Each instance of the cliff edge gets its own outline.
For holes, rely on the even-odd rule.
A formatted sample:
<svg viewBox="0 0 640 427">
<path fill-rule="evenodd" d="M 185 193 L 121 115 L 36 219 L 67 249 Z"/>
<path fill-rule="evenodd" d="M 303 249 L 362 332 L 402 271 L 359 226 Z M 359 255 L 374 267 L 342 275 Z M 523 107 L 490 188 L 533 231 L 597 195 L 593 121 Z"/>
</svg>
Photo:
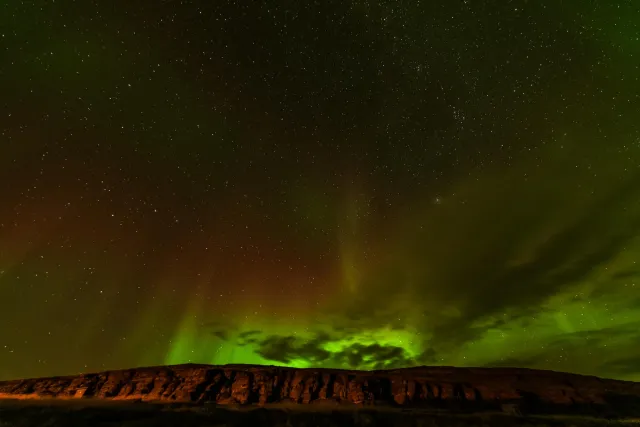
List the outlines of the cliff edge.
<svg viewBox="0 0 640 427">
<path fill-rule="evenodd" d="M 215 366 L 190 364 L 121 370 L 70 376 L 17 380 L 0 382 L 0 399 L 89 399 L 213 405 L 276 405 L 283 404 L 351 407 L 358 406 L 432 410 L 437 412 L 462 413 L 503 412 L 512 415 L 575 415 L 614 418 L 640 417 L 640 383 L 603 379 L 597 377 L 527 369 L 493 368 L 422 367 L 381 371 L 355 371 L 320 369 L 300 369 L 268 366 L 236 365 Z"/>
</svg>

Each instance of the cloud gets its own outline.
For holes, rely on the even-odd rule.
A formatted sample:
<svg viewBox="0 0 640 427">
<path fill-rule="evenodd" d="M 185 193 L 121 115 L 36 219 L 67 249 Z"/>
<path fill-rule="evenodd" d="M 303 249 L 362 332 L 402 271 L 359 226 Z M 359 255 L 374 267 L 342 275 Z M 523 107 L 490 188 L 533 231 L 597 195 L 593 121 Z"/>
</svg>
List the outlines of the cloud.
<svg viewBox="0 0 640 427">
<path fill-rule="evenodd" d="M 330 342 L 327 335 L 319 334 L 310 340 L 302 340 L 294 336 L 287 336 L 271 335 L 258 342 L 258 348 L 257 353 L 266 359 L 287 364 L 295 360 L 302 360 L 316 364 L 325 362 L 331 357 L 331 353 L 323 348 L 323 344 Z"/>
<path fill-rule="evenodd" d="M 629 357 L 625 357 L 606 362 L 599 367 L 604 372 L 608 372 L 614 375 L 619 376 L 626 376 L 632 374 L 640 374 L 640 350 L 637 354 Z"/>
<path fill-rule="evenodd" d="M 200 326 L 200 330 L 213 336 L 224 341 L 229 341 L 236 334 L 238 330 L 237 326 L 234 325 L 227 322 L 215 321 L 210 321 L 205 323 Z"/>
<path fill-rule="evenodd" d="M 526 181 L 511 174 L 484 182 L 449 200 L 450 205 L 436 206 L 436 212 L 425 210 L 422 218 L 403 217 L 402 222 L 411 224 L 380 250 L 393 254 L 387 261 L 369 269 L 360 286 L 361 292 L 347 298 L 337 310 L 345 313 L 337 323 L 341 329 L 368 327 L 411 328 L 420 331 L 425 338 L 425 346 L 447 352 L 481 338 L 488 330 L 535 315 L 551 297 L 568 292 L 590 280 L 595 272 L 613 262 L 635 238 L 640 227 L 638 208 L 640 178 L 638 174 L 626 180 L 610 179 L 593 193 L 570 191 L 574 184 L 581 184 L 578 179 L 554 183 L 552 172 L 564 173 L 561 167 Z"/>
<path fill-rule="evenodd" d="M 596 329 L 585 330 L 576 332 L 563 334 L 558 336 L 548 344 L 551 347 L 560 347 L 565 346 L 569 343 L 583 343 L 587 342 L 591 345 L 600 346 L 604 343 L 623 340 L 627 340 L 632 342 L 636 342 L 640 341 L 640 321 L 635 321 L 615 326 Z"/>
<path fill-rule="evenodd" d="M 302 362 L 319 367 L 345 367 L 375 369 L 436 363 L 454 358 L 471 345 L 482 341 L 490 330 L 531 329 L 540 334 L 544 349 L 526 348 L 519 354 L 495 354 L 494 361 L 473 354 L 469 359 L 494 366 L 565 366 L 564 353 L 579 355 L 603 343 L 638 341 L 632 326 L 612 326 L 597 330 L 564 334 L 553 318 L 564 309 L 551 298 L 566 296 L 565 303 L 575 307 L 582 302 L 594 312 L 599 310 L 589 303 L 612 298 L 609 284 L 632 278 L 635 270 L 627 265 L 618 265 L 620 254 L 632 246 L 640 228 L 640 173 L 625 179 L 610 176 L 596 181 L 588 172 L 555 181 L 557 177 L 572 171 L 564 160 L 523 180 L 523 168 L 514 168 L 512 172 L 479 177 L 476 187 L 467 183 L 440 205 L 429 204 L 420 210 L 413 203 L 410 211 L 397 213 L 397 225 L 377 242 L 368 241 L 362 250 L 374 254 L 368 261 L 353 255 L 358 284 L 313 314 L 317 324 L 311 326 L 307 335 L 285 334 L 251 331 L 237 341 L 242 345 L 251 345 L 264 359 L 285 364 Z M 422 340 L 420 353 L 382 339 L 350 340 L 376 330 L 405 331 Z M 363 224 L 348 246 L 355 255 L 361 252 L 360 239 L 367 230 Z M 626 310 L 637 297 L 616 296 Z M 598 372 L 597 361 L 585 361 L 585 372 Z M 474 349 L 487 353 L 488 341 Z M 351 343 L 336 349 L 336 343 Z M 593 185 L 584 190 L 590 178 Z M 582 292 L 586 283 L 592 287 Z"/>
<path fill-rule="evenodd" d="M 216 337 L 226 341 L 227 340 L 229 339 L 229 332 L 225 330 L 217 329 L 218 330 L 214 330 L 210 333 Z"/>
<path fill-rule="evenodd" d="M 552 314 L 558 307 L 546 305 L 551 297 L 566 294 L 592 279 L 594 273 L 611 264 L 632 242 L 640 228 L 640 217 L 637 203 L 640 186 L 640 173 L 626 180 L 610 180 L 604 183 L 597 193 L 577 196 L 567 191 L 567 183 L 555 185 L 550 174 L 544 173 L 524 184 L 513 176 L 487 178 L 480 184 L 436 207 L 424 211 L 425 219 L 407 216 L 399 223 L 411 225 L 409 232 L 399 232 L 377 249 L 383 254 L 374 262 L 360 267 L 361 276 L 356 291 L 348 293 L 318 314 L 322 321 L 310 335 L 263 335 L 253 330 L 238 338 L 241 345 L 255 346 L 257 354 L 268 360 L 285 364 L 302 361 L 314 366 L 376 369 L 438 363 L 437 355 L 458 354 L 465 345 L 481 340 L 491 329 L 536 327 L 536 318 Z M 552 334 L 543 351 L 517 355 L 497 355 L 492 365 L 540 366 L 540 360 L 551 360 L 563 351 L 578 352 L 614 339 L 625 341 L 636 339 L 634 327 L 615 326 L 607 328 L 570 334 Z M 348 342 L 349 338 L 380 329 L 395 331 L 411 331 L 422 338 L 422 354 L 409 353 L 401 346 L 378 340 L 354 341 L 333 352 L 336 342 Z M 610 271 L 611 280 L 619 281 L 631 277 L 629 267 Z M 594 294 L 608 292 L 602 286 Z"/>
<path fill-rule="evenodd" d="M 289 364 L 295 361 L 301 361 L 316 367 L 349 367 L 355 369 L 381 369 L 413 366 L 418 362 L 408 354 L 404 348 L 396 346 L 376 343 L 367 344 L 351 343 L 344 346 L 338 350 L 332 351 L 327 350 L 327 345 L 336 341 L 328 334 L 318 333 L 312 338 L 308 340 L 293 336 L 270 335 L 258 342 L 257 353 L 268 360 L 285 364 Z"/>
<path fill-rule="evenodd" d="M 337 352 L 332 354 L 332 359 L 338 363 L 355 368 L 368 367 L 372 369 L 381 369 L 414 366 L 417 362 L 407 354 L 406 350 L 401 347 L 389 345 L 384 345 L 376 343 L 366 345 L 364 344 L 355 343 Z"/>
<path fill-rule="evenodd" d="M 617 272 L 613 274 L 611 278 L 615 280 L 631 280 L 636 279 L 640 277 L 640 270 L 636 269 L 628 269 L 626 270 Z"/>
<path fill-rule="evenodd" d="M 559 360 L 560 355 L 568 364 L 578 360 L 585 373 L 616 377 L 623 377 L 633 374 L 640 374 L 640 351 L 635 344 L 640 341 L 640 322 L 630 322 L 619 326 L 587 330 L 557 335 L 534 352 L 525 352 L 489 362 L 485 366 L 494 367 L 528 367 L 543 368 L 548 366 L 550 361 Z M 561 364 L 560 370 L 567 370 L 561 366 L 568 366 Z M 584 355 L 590 355 L 586 359 Z"/>
<path fill-rule="evenodd" d="M 242 346 L 253 344 L 258 342 L 259 340 L 258 336 L 262 334 L 262 332 L 258 330 L 247 330 L 249 331 L 244 331 L 239 334 L 237 338 L 238 340 L 238 344 Z"/>
</svg>

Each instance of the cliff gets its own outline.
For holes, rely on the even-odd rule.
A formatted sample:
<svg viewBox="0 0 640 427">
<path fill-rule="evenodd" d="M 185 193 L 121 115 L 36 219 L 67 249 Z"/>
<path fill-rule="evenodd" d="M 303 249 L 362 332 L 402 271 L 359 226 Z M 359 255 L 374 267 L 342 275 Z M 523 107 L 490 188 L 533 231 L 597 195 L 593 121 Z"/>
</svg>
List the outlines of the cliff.
<svg viewBox="0 0 640 427">
<path fill-rule="evenodd" d="M 18 380 L 0 382 L 0 399 L 89 399 L 219 405 L 268 405 L 275 404 L 325 405 L 410 408 L 459 413 L 506 412 L 513 415 L 528 414 L 556 414 L 616 417 L 640 417 L 640 383 L 601 379 L 596 377 L 527 369 L 426 367 L 381 371 L 351 371 L 316 369 L 303 369 L 242 365 L 211 366 L 207 365 L 179 365 L 122 370 L 72 376 Z"/>
</svg>

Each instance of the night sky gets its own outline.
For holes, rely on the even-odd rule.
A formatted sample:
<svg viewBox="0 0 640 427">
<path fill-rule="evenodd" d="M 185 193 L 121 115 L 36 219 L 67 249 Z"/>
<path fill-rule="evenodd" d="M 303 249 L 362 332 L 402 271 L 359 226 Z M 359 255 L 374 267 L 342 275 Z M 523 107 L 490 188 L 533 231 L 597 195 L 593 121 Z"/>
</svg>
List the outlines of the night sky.
<svg viewBox="0 0 640 427">
<path fill-rule="evenodd" d="M 420 365 L 515 366 L 551 369 L 640 381 L 640 10 L 636 0 L 495 1 L 337 0 L 307 1 L 147 0 L 7 0 L 0 5 L 0 380 L 185 362 L 266 364 L 371 369 Z"/>
</svg>

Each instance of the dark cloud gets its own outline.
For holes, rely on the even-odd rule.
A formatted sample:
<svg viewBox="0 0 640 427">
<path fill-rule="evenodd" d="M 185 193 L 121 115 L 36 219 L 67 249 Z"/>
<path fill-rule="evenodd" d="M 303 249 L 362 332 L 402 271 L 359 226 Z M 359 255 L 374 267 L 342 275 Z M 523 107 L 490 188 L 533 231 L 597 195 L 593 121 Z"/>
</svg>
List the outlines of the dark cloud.
<svg viewBox="0 0 640 427">
<path fill-rule="evenodd" d="M 640 374 L 640 351 L 636 355 L 629 357 L 625 357 L 606 362 L 599 367 L 604 372 L 608 372 L 617 376 L 626 376 L 630 374 Z"/>
<path fill-rule="evenodd" d="M 632 322 L 621 326 L 596 329 L 560 334 L 535 351 L 502 358 L 489 362 L 485 366 L 494 367 L 524 367 L 543 368 L 548 365 L 549 361 L 563 359 L 570 364 L 572 360 L 582 360 L 585 354 L 590 355 L 587 363 L 581 361 L 586 373 L 590 373 L 614 377 L 626 376 L 630 374 L 640 374 L 640 349 L 631 351 L 632 355 L 628 357 L 630 342 L 632 347 L 640 340 L 640 322 Z M 624 354 L 624 357 L 618 357 L 617 354 Z M 560 370 L 569 370 L 565 368 Z"/>
<path fill-rule="evenodd" d="M 439 363 L 438 355 L 452 354 L 466 344 L 481 339 L 489 329 L 533 327 L 541 316 L 553 314 L 558 308 L 544 306 L 550 297 L 566 292 L 592 278 L 594 272 L 613 261 L 635 237 L 635 230 L 640 228 L 637 206 L 640 179 L 639 175 L 630 180 L 607 186 L 607 192 L 603 191 L 587 200 L 578 199 L 581 209 L 569 217 L 530 213 L 543 197 L 537 193 L 513 194 L 505 183 L 497 199 L 516 209 L 506 217 L 500 214 L 506 206 L 497 206 L 469 217 L 451 210 L 451 227 L 433 231 L 434 235 L 417 235 L 399 256 L 368 270 L 358 285 L 358 289 L 324 313 L 323 328 L 330 333 L 317 333 L 308 341 L 296 336 L 269 335 L 265 338 L 254 330 L 240 341 L 256 346 L 258 354 L 268 360 L 286 364 L 301 360 L 315 366 L 344 366 L 372 369 Z M 627 325 L 556 335 L 539 350 L 502 357 L 498 355 L 488 365 L 543 367 L 555 360 L 565 363 L 569 355 L 583 354 L 612 341 L 640 342 L 640 324 Z M 419 331 L 424 338 L 422 354 L 411 358 L 403 348 L 391 345 L 353 343 L 336 352 L 327 351 L 327 345 L 377 329 Z M 589 303 L 589 294 L 568 295 L 570 304 Z M 628 270 L 609 275 L 619 280 L 632 277 Z M 611 362 L 611 371 L 626 369 L 624 362 Z M 592 372 L 609 372 L 607 366 L 594 366 Z M 604 296 L 608 291 L 602 286 L 593 292 Z M 449 258 L 460 257 L 460 266 Z M 456 228 L 456 217 L 460 222 L 461 231 Z M 562 198 L 554 189 L 553 195 Z"/>
<path fill-rule="evenodd" d="M 211 333 L 215 336 L 225 341 L 229 339 L 229 332 L 225 330 L 223 330 L 217 329 L 219 330 L 213 330 Z"/>
<path fill-rule="evenodd" d="M 268 360 L 286 364 L 296 361 L 303 361 L 311 365 L 333 367 L 339 366 L 357 369 L 382 369 L 413 366 L 417 363 L 416 359 L 410 357 L 402 347 L 374 343 L 370 344 L 352 343 L 337 351 L 329 351 L 324 347 L 335 340 L 328 334 L 320 333 L 308 341 L 294 336 L 283 336 L 275 335 L 269 336 L 258 342 L 257 353 Z M 425 360 L 434 356 L 431 352 L 425 352 L 423 356 Z"/>
<path fill-rule="evenodd" d="M 608 342 L 613 342 L 622 340 L 629 342 L 640 342 L 640 322 L 631 322 L 626 324 L 613 327 L 609 327 L 598 329 L 586 330 L 559 335 L 547 345 L 547 348 L 562 348 L 571 345 L 578 345 L 601 346 Z"/>
<path fill-rule="evenodd" d="M 355 343 L 332 355 L 333 361 L 348 366 L 355 368 L 371 367 L 373 369 L 382 369 L 404 367 L 415 365 L 416 361 L 408 355 L 403 348 L 397 346 L 377 344 L 377 343 L 366 345 Z"/>
<path fill-rule="evenodd" d="M 211 322 L 206 322 L 200 326 L 200 330 L 210 334 L 217 338 L 225 341 L 229 341 L 232 337 L 238 330 L 237 326 L 227 323 L 219 321 L 209 321 Z"/>
<path fill-rule="evenodd" d="M 613 280 L 634 280 L 640 277 L 640 270 L 636 269 L 629 269 L 627 270 L 620 271 L 614 273 L 611 278 Z"/>
<path fill-rule="evenodd" d="M 550 296 L 570 288 L 589 277 L 594 270 L 616 257 L 635 235 L 628 230 L 637 229 L 640 224 L 639 218 L 620 218 L 623 207 L 630 203 L 640 187 L 638 179 L 634 179 L 592 206 L 581 219 L 551 236 L 537 251 L 535 257 L 523 264 L 507 267 L 508 254 L 498 254 L 490 264 L 495 273 L 484 270 L 484 277 L 467 277 L 468 283 L 475 283 L 470 286 L 463 283 L 456 283 L 455 288 L 459 293 L 468 290 L 472 298 L 466 300 L 463 306 L 464 316 L 456 326 L 455 339 L 466 337 L 464 331 L 474 332 L 469 322 L 482 317 L 502 312 L 518 313 L 525 307 L 531 307 L 543 302 Z M 436 335 L 450 334 L 451 330 L 445 324 L 445 330 Z M 625 223 L 624 227 L 611 226 L 617 222 Z"/>
<path fill-rule="evenodd" d="M 248 330 L 250 331 L 245 331 L 238 334 L 238 345 L 244 346 L 257 343 L 259 340 L 259 336 L 263 333 L 258 330 Z"/>
<path fill-rule="evenodd" d="M 323 334 L 319 334 L 310 340 L 302 340 L 294 336 L 287 336 L 271 335 L 258 342 L 258 348 L 257 353 L 268 360 L 284 363 L 290 363 L 295 360 L 299 359 L 316 364 L 325 362 L 331 357 L 331 353 L 323 348 L 322 346 L 330 341 L 329 337 Z"/>
<path fill-rule="evenodd" d="M 437 352 L 432 348 L 426 348 L 416 357 L 416 361 L 421 365 L 431 365 L 436 364 L 437 360 L 438 360 L 437 356 Z"/>
<path fill-rule="evenodd" d="M 564 186 L 554 186 L 551 175 L 544 175 L 528 188 L 522 181 L 508 175 L 497 181 L 496 194 L 483 196 L 494 200 L 480 199 L 468 215 L 463 204 L 444 209 L 442 215 L 449 215 L 448 221 L 433 221 L 445 225 L 422 234 L 413 230 L 413 236 L 399 238 L 404 246 L 405 257 L 397 257 L 375 269 L 371 275 L 363 279 L 360 292 L 347 300 L 343 307 L 342 329 L 368 327 L 414 328 L 423 332 L 428 344 L 438 349 L 451 349 L 481 338 L 487 330 L 538 315 L 550 297 L 571 290 L 591 277 L 594 272 L 611 262 L 630 244 L 640 226 L 637 203 L 640 186 L 640 177 L 637 173 L 633 178 L 623 181 L 608 181 L 598 193 L 574 195 Z M 573 216 L 563 215 L 573 204 Z M 407 245 L 406 239 L 415 242 Z"/>
</svg>

